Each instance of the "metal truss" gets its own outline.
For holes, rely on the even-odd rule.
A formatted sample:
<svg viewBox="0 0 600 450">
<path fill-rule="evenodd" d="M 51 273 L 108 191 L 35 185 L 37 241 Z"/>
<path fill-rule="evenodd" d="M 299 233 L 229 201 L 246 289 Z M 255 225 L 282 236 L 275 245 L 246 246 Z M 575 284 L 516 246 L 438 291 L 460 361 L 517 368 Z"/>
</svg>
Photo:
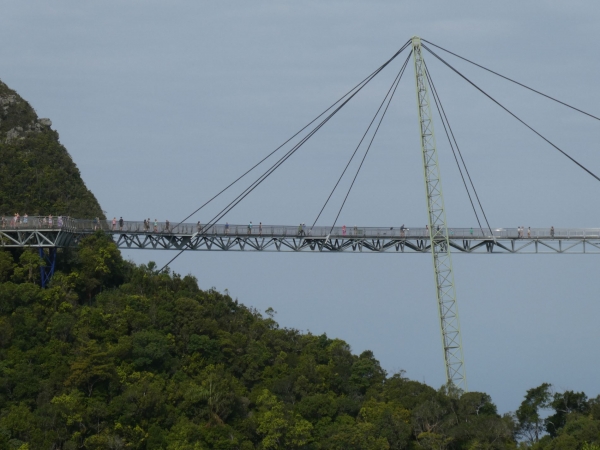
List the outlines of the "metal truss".
<svg viewBox="0 0 600 450">
<path fill-rule="evenodd" d="M 276 234 L 260 235 L 234 234 L 168 233 L 151 233 L 124 231 L 104 231 L 110 234 L 119 248 L 124 249 L 214 251 L 313 252 L 346 253 L 400 253 L 427 254 L 431 252 L 430 238 L 422 235 L 421 230 L 415 233 L 422 236 L 371 236 L 361 237 L 353 236 L 317 237 Z M 600 233 L 590 237 L 583 237 L 584 233 L 570 230 L 571 236 L 551 237 L 520 238 L 506 237 L 474 237 L 458 236 L 448 238 L 450 252 L 457 254 L 486 254 L 490 255 L 511 254 L 600 254 Z M 83 237 L 93 234 L 94 230 L 0 230 L 0 247 L 13 248 L 57 248 L 76 247 Z"/>
<path fill-rule="evenodd" d="M 125 249 L 180 250 L 203 251 L 253 251 L 276 252 L 318 252 L 341 253 L 398 253 L 429 254 L 431 250 L 430 240 L 423 238 L 396 238 L 392 237 L 364 238 L 322 238 L 275 236 L 219 235 L 164 235 L 120 233 L 114 235 L 118 248 Z M 527 240 L 509 239 L 448 239 L 450 252 L 462 254 L 486 254 L 490 255 L 511 254 L 600 254 L 600 239 L 571 237 L 560 239 L 531 239 Z"/>
<path fill-rule="evenodd" d="M 76 246 L 80 239 L 87 234 L 92 234 L 84 231 L 78 232 L 60 229 L 24 229 L 6 229 L 0 230 L 0 247 L 22 247 L 45 248 L 63 248 Z"/>
<path fill-rule="evenodd" d="M 433 261 L 434 274 L 446 371 L 447 382 L 452 384 L 466 392 L 467 385 L 455 288 L 448 227 L 447 226 L 442 187 L 435 138 L 433 120 L 427 86 L 427 74 L 423 58 L 420 38 L 413 37 L 412 42 L 416 87 L 417 104 L 427 203 L 431 253 Z"/>
<path fill-rule="evenodd" d="M 47 255 L 44 247 L 38 247 L 40 259 L 44 260 L 44 265 L 40 266 L 41 284 L 42 288 L 46 288 L 54 274 L 56 266 L 57 247 L 47 249 L 49 250 Z"/>
</svg>

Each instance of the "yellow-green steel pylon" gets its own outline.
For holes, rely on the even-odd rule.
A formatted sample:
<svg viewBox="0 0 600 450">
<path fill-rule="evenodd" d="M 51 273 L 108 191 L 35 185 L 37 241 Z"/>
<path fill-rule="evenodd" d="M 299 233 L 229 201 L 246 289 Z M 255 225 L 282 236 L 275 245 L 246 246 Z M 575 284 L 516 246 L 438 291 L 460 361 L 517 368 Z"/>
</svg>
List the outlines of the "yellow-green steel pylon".
<svg viewBox="0 0 600 450">
<path fill-rule="evenodd" d="M 462 390 L 467 392 L 467 385 L 454 280 L 448 233 L 441 181 L 428 88 L 427 74 L 422 52 L 421 41 L 419 37 L 412 37 L 412 44 L 415 73 L 421 147 L 422 151 L 428 214 L 430 244 L 433 261 L 437 297 L 447 381 Z"/>
</svg>

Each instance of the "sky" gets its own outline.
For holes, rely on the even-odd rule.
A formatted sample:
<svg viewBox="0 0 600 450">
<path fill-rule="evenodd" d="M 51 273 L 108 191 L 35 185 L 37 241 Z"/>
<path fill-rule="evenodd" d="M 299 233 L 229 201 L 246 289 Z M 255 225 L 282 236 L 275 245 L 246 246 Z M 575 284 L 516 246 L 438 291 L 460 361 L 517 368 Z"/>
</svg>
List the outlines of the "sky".
<svg viewBox="0 0 600 450">
<path fill-rule="evenodd" d="M 592 0 L 475 2 L 337 1 L 205 1 L 107 0 L 96 2 L 0 0 L 0 78 L 31 103 L 40 117 L 48 117 L 108 217 L 180 221 L 300 129 L 389 58 L 414 34 L 600 117 L 600 61 L 593 45 L 600 36 L 600 5 Z M 346 339 L 356 354 L 370 348 L 390 374 L 404 369 L 408 377 L 438 387 L 446 381 L 430 254 L 324 254 L 195 252 L 184 254 L 170 266 L 178 273 L 195 275 L 203 289 L 214 287 L 262 311 L 272 307 L 281 326 Z M 469 390 L 489 392 L 501 412 L 515 411 L 528 389 L 549 381 L 559 391 L 570 389 L 598 396 L 600 309 L 595 281 L 600 265 L 599 255 L 453 255 L 453 261 Z M 425 59 L 492 227 L 600 227 L 597 204 L 600 184 L 426 52 Z M 224 218 L 230 223 L 290 224 L 312 223 L 407 55 L 401 55 L 275 173 Z M 422 227 L 427 223 L 412 64 L 408 66 L 337 225 Z M 596 174 L 600 173 L 600 122 L 566 108 L 439 51 L 439 55 L 525 121 Z M 477 224 L 440 123 L 436 117 L 438 149 L 449 227 L 469 227 Z M 213 203 L 191 219 L 206 222 L 254 179 L 249 176 Z M 346 176 L 318 223 L 325 226 L 333 221 L 352 178 Z M 124 256 L 138 263 L 166 263 L 174 254 L 160 251 L 124 251 Z"/>
</svg>

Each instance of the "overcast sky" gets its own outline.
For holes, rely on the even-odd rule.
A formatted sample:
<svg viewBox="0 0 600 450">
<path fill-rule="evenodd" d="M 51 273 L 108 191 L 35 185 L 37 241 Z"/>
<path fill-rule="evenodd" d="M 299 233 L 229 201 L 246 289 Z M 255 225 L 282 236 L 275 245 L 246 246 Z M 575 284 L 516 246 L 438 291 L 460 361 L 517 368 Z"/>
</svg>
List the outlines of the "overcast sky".
<svg viewBox="0 0 600 450">
<path fill-rule="evenodd" d="M 331 1 L 101 1 L 93 2 L 0 0 L 0 78 L 31 103 L 41 117 L 48 117 L 109 217 L 179 221 L 302 127 L 382 63 L 415 34 L 596 115 L 600 115 L 599 4 L 593 0 L 472 2 Z M 202 288 L 215 287 L 258 309 L 275 308 L 280 325 L 345 339 L 357 353 L 370 348 L 388 371 L 406 370 L 407 376 L 439 388 L 445 379 L 430 255 L 223 253 L 186 253 L 173 264 L 174 271 L 196 275 Z M 600 304 L 596 285 L 600 256 L 454 255 L 454 266 L 469 389 L 488 392 L 502 412 L 517 409 L 526 390 L 548 381 L 558 390 L 571 389 L 599 395 Z M 600 227 L 600 184 L 501 110 L 426 53 L 426 60 L 492 227 Z M 329 124 L 226 218 L 231 223 L 311 224 L 408 53 L 404 53 Z M 412 66 L 409 66 L 338 224 L 422 227 L 427 222 L 421 165 Z M 600 173 L 600 124 L 447 55 L 447 60 L 589 169 Z M 476 223 L 444 136 L 437 134 L 449 226 L 470 227 Z M 131 251 L 123 254 L 138 263 L 154 260 L 163 265 L 173 255 L 167 252 Z M 347 189 L 347 182 L 319 223 L 330 224 Z M 194 220 L 208 221 L 224 202 L 204 209 Z"/>
</svg>

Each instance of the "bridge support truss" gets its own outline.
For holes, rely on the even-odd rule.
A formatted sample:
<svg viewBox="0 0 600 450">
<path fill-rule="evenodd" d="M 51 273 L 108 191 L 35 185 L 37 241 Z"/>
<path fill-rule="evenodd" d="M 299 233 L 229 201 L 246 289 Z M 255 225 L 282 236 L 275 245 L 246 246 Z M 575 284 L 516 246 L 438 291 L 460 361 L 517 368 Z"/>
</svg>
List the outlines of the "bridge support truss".
<svg viewBox="0 0 600 450">
<path fill-rule="evenodd" d="M 46 288 L 53 276 L 55 271 L 56 262 L 57 248 L 55 247 L 50 247 L 47 255 L 43 246 L 38 248 L 40 258 L 44 261 L 45 265 L 40 266 L 41 284 L 41 288 Z"/>
<path fill-rule="evenodd" d="M 427 203 L 431 253 L 433 258 L 434 274 L 445 362 L 447 382 L 465 391 L 467 390 L 467 384 L 462 345 L 450 247 L 450 242 L 445 211 L 440 173 L 428 87 L 428 83 L 425 65 L 422 53 L 421 40 L 417 37 L 413 37 L 412 44 L 415 73 L 418 114 Z"/>
</svg>

